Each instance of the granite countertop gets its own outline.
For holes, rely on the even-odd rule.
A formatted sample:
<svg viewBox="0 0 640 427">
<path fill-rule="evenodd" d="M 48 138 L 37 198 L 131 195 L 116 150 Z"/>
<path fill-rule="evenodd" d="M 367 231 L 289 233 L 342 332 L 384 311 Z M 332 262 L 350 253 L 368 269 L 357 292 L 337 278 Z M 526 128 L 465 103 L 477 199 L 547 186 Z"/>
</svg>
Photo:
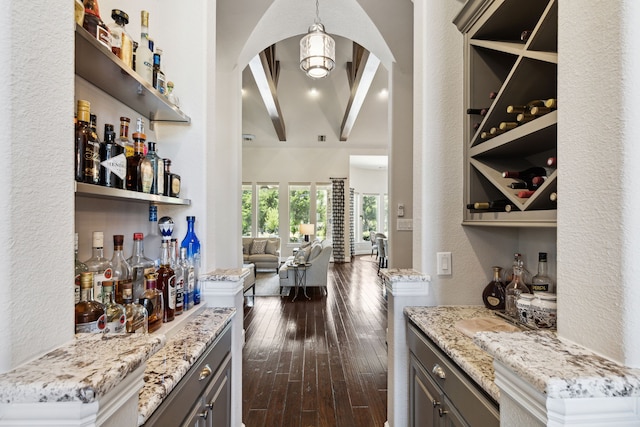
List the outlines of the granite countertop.
<svg viewBox="0 0 640 427">
<path fill-rule="evenodd" d="M 543 331 L 527 331 L 510 335 L 499 332 L 490 333 L 482 332 L 475 335 L 474 341 L 499 361 L 528 382 L 540 392 L 546 394 L 548 398 L 588 398 L 640 396 L 640 370 L 624 367 L 585 348 Z"/>
<path fill-rule="evenodd" d="M 235 308 L 207 308 L 192 320 L 188 321 L 180 331 L 168 339 L 165 346 L 147 361 L 147 365 L 144 375 L 144 385 L 139 395 L 139 406 L 138 425 L 142 425 L 175 387 L 205 350 L 207 346 L 213 342 L 230 322 L 236 311 Z"/>
<path fill-rule="evenodd" d="M 91 403 L 110 391 L 129 374 L 139 367 L 155 353 L 161 349 L 165 342 L 165 335 L 138 334 L 116 335 L 78 334 L 74 340 L 32 361 L 0 375 L 0 403 L 72 402 Z"/>
<path fill-rule="evenodd" d="M 457 321 L 482 317 L 489 317 L 496 316 L 492 311 L 482 306 L 438 306 L 434 307 L 405 307 L 404 312 L 408 319 L 426 335 L 485 391 L 498 403 L 500 396 L 498 387 L 494 383 L 495 375 L 493 365 L 493 357 L 474 343 L 474 340 L 453 326 Z"/>
</svg>

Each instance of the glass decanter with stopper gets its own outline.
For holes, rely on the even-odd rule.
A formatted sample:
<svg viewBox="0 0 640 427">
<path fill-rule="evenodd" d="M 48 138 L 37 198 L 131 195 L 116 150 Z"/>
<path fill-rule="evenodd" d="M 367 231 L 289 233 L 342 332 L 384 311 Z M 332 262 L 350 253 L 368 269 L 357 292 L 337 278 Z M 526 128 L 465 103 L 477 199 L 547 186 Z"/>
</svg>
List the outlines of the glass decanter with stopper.
<svg viewBox="0 0 640 427">
<path fill-rule="evenodd" d="M 513 279 L 505 288 L 506 299 L 505 304 L 505 310 L 506 314 L 514 318 L 518 319 L 518 312 L 516 303 L 521 293 L 530 293 L 529 289 L 525 284 L 522 277 L 523 273 L 523 263 L 520 259 L 514 266 L 513 273 Z"/>
</svg>

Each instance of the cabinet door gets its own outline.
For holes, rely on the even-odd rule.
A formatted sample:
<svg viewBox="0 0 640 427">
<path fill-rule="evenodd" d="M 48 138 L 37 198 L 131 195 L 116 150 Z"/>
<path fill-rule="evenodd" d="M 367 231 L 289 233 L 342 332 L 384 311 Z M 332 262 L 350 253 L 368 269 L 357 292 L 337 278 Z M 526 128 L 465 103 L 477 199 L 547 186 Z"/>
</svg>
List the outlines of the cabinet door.
<svg viewBox="0 0 640 427">
<path fill-rule="evenodd" d="M 221 427 L 230 426 L 231 378 L 231 367 L 229 356 L 226 361 L 220 368 L 215 379 L 211 383 L 204 395 L 203 398 L 205 408 L 208 412 L 208 416 L 204 420 L 203 426 L 210 427 Z"/>
<path fill-rule="evenodd" d="M 206 427 L 205 421 L 208 416 L 207 410 L 204 404 L 204 399 L 200 398 L 193 407 L 188 414 L 185 420 L 181 425 L 181 427 Z"/>
<path fill-rule="evenodd" d="M 443 421 L 443 427 L 469 427 L 469 425 L 458 412 L 449 399 L 445 395 L 440 415 L 441 414 Z"/>
<path fill-rule="evenodd" d="M 442 395 L 438 388 L 434 385 L 422 366 L 411 353 L 410 376 L 410 394 L 409 398 L 410 410 L 410 425 L 413 427 L 435 427 L 441 425 L 441 419 L 439 415 L 438 410 L 442 404 Z"/>
</svg>

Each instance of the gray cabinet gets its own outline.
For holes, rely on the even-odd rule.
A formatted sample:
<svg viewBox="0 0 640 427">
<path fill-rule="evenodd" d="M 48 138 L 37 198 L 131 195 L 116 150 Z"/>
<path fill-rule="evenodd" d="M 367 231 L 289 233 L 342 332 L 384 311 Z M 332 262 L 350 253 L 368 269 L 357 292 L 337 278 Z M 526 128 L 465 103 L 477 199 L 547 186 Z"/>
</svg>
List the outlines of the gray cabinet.
<svg viewBox="0 0 640 427">
<path fill-rule="evenodd" d="M 410 426 L 415 427 L 496 427 L 500 426 L 498 404 L 492 399 L 476 384 L 447 356 L 436 345 L 413 326 L 409 326 L 408 340 L 410 353 L 410 373 L 409 390 Z"/>
<path fill-rule="evenodd" d="M 556 227 L 557 170 L 546 165 L 548 158 L 557 156 L 557 105 L 548 113 L 519 121 L 516 114 L 508 113 L 507 106 L 525 106 L 535 100 L 557 99 L 557 36 L 558 0 L 468 0 L 453 22 L 464 35 L 464 109 L 475 109 L 483 114 L 466 114 L 464 122 L 464 208 L 463 224 L 470 225 Z M 520 190 L 509 187 L 515 180 L 501 176 L 503 171 L 520 171 L 533 166 L 547 167 L 546 179 L 530 197 L 519 197 Z M 492 211 L 468 209 L 469 203 L 508 200 L 510 211 L 499 209 Z M 504 130 L 499 130 L 504 122 Z"/>
<path fill-rule="evenodd" d="M 188 427 L 230 427 L 231 399 L 231 329 L 228 325 L 224 332 L 212 343 L 151 416 L 144 425 L 156 427 L 175 427 L 179 426 Z"/>
</svg>

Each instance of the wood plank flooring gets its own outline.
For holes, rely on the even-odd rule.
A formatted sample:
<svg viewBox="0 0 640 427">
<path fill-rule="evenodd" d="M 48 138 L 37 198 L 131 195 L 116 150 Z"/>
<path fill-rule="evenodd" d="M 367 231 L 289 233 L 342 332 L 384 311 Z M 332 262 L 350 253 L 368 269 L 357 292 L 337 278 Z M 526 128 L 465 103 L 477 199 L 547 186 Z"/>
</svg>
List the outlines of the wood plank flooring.
<svg viewBox="0 0 640 427">
<path fill-rule="evenodd" d="M 326 297 L 319 289 L 309 288 L 310 301 L 299 295 L 294 303 L 291 297 L 255 297 L 252 306 L 245 305 L 244 318 L 246 344 L 243 353 L 243 421 L 247 427 L 382 427 L 386 419 L 387 367 L 386 329 L 387 321 L 387 305 L 381 280 L 377 275 L 377 264 L 374 257 L 365 255 L 356 257 L 351 263 L 330 264 Z"/>
</svg>

